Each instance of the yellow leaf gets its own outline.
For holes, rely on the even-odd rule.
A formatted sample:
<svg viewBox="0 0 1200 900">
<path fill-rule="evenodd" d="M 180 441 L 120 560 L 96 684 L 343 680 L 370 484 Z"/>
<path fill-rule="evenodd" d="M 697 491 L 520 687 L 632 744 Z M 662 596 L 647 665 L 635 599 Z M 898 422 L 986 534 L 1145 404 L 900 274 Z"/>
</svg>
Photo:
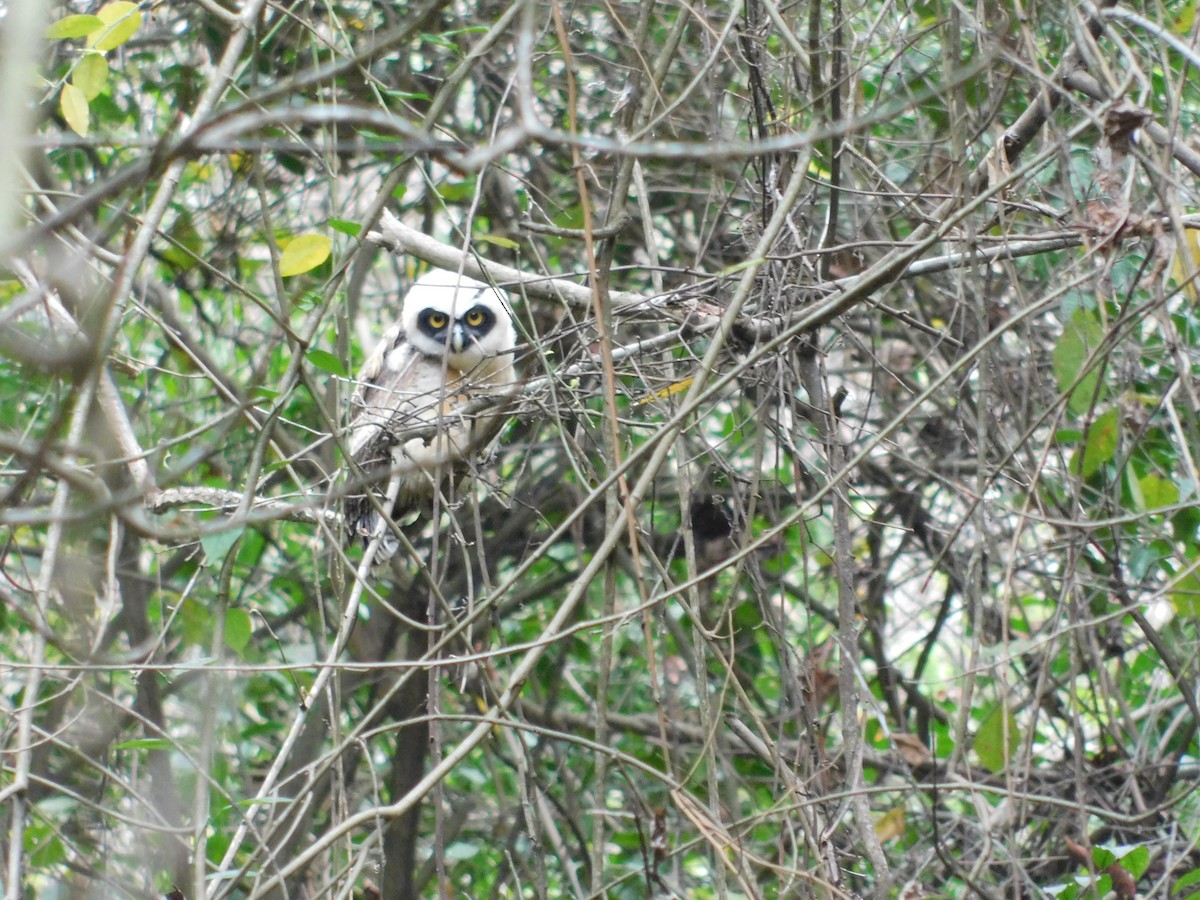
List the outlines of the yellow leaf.
<svg viewBox="0 0 1200 900">
<path fill-rule="evenodd" d="M 105 52 L 120 46 L 129 40 L 137 31 L 141 23 L 141 14 L 136 4 L 127 0 L 115 0 L 98 10 L 96 15 L 104 23 L 105 27 L 88 35 L 88 46 L 100 52 Z"/>
<path fill-rule="evenodd" d="M 1172 506 L 1178 503 L 1180 498 L 1179 491 L 1173 482 L 1151 474 L 1145 476 L 1137 481 L 1138 489 L 1142 502 L 1138 504 L 1138 511 L 1144 511 Z"/>
<path fill-rule="evenodd" d="M 828 180 L 832 178 L 832 173 L 827 169 L 821 166 L 814 156 L 809 162 L 808 171 L 808 175 L 814 179 L 823 180 Z"/>
<path fill-rule="evenodd" d="M 1178 243 L 1171 262 L 1170 273 L 1175 283 L 1184 285 L 1183 289 L 1187 297 L 1193 301 L 1197 299 L 1197 292 L 1193 277 L 1200 266 L 1200 236 L 1193 231 L 1185 231 L 1184 241 Z"/>
<path fill-rule="evenodd" d="M 1196 17 L 1196 4 L 1195 0 L 1188 0 L 1179 12 L 1171 26 L 1172 30 L 1177 34 L 1186 35 L 1191 33 Z"/>
<path fill-rule="evenodd" d="M 98 16 L 90 15 L 71 15 L 56 21 L 49 26 L 46 31 L 46 37 L 50 39 L 66 39 L 83 37 L 103 27 L 104 23 Z"/>
<path fill-rule="evenodd" d="M 102 91 L 107 82 L 109 74 L 109 67 L 105 58 L 101 53 L 90 52 L 85 54 L 76 66 L 71 79 L 72 83 L 81 90 L 88 101 L 96 98 Z"/>
<path fill-rule="evenodd" d="M 1200 617 L 1200 578 L 1195 571 L 1190 571 L 1175 580 L 1174 586 L 1169 593 L 1169 599 L 1176 612 L 1183 616 L 1193 619 Z"/>
<path fill-rule="evenodd" d="M 722 270 L 718 274 L 719 277 L 728 277 L 738 273 L 757 264 L 761 260 L 756 259 L 748 259 L 730 266 Z"/>
<path fill-rule="evenodd" d="M 88 100 L 82 91 L 73 84 L 63 84 L 60 100 L 60 110 L 69 127 L 80 136 L 87 136 L 89 128 L 89 111 Z"/>
<path fill-rule="evenodd" d="M 665 399 L 669 397 L 685 391 L 693 384 L 693 378 L 688 377 L 680 381 L 673 383 L 635 402 L 638 406 L 646 404 L 658 399 Z"/>
<path fill-rule="evenodd" d="M 906 831 L 905 813 L 903 807 L 896 807 L 885 814 L 876 822 L 875 827 L 877 836 L 880 841 L 887 841 L 899 837 L 903 837 Z"/>
<path fill-rule="evenodd" d="M 318 234 L 306 234 L 295 237 L 284 247 L 280 263 L 280 275 L 286 277 L 304 273 L 320 265 L 329 257 L 331 250 L 331 242 L 329 238 Z"/>
</svg>

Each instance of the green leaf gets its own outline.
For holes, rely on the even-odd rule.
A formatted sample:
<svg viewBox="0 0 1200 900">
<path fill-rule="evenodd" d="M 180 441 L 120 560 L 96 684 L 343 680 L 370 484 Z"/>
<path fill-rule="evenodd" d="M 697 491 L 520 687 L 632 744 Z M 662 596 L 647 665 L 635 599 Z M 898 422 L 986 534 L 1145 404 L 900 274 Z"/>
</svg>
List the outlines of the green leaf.
<svg viewBox="0 0 1200 900">
<path fill-rule="evenodd" d="M 267 806 L 286 803 L 294 803 L 294 801 L 286 797 L 266 797 L 260 798 L 255 797 L 239 800 L 236 804 L 238 807 L 247 808 L 258 806 Z"/>
<path fill-rule="evenodd" d="M 206 535 L 200 538 L 200 542 L 205 553 L 206 563 L 221 563 L 229 552 L 241 537 L 243 529 L 238 528 Z"/>
<path fill-rule="evenodd" d="M 1163 570 L 1162 563 L 1173 555 L 1171 547 L 1166 541 L 1152 541 L 1148 543 L 1139 543 L 1132 548 L 1128 556 L 1128 568 L 1130 576 L 1133 580 L 1139 581 Z"/>
<path fill-rule="evenodd" d="M 307 272 L 322 264 L 331 254 L 331 241 L 327 236 L 316 234 L 303 234 L 294 238 L 284 247 L 280 263 L 280 276 L 288 277 Z"/>
<path fill-rule="evenodd" d="M 1020 737 L 1016 718 L 1002 703 L 992 709 L 978 728 L 973 744 L 974 749 L 981 763 L 991 772 L 998 773 L 1004 769 L 1015 753 L 1019 745 Z"/>
<path fill-rule="evenodd" d="M 1179 893 L 1194 885 L 1200 885 L 1200 868 L 1192 870 L 1178 879 L 1176 881 L 1172 889 L 1172 893 Z"/>
<path fill-rule="evenodd" d="M 1112 459 L 1117 449 L 1119 434 L 1119 421 L 1117 409 L 1112 409 L 1098 417 L 1087 431 L 1087 441 L 1081 453 L 1076 455 L 1079 462 L 1077 471 L 1082 477 L 1087 478 L 1094 474 L 1103 465 Z"/>
<path fill-rule="evenodd" d="M 318 349 L 310 349 L 305 357 L 317 368 L 340 377 L 349 378 L 349 373 L 341 359 L 333 353 Z"/>
<path fill-rule="evenodd" d="M 1194 619 L 1200 619 L 1200 575 L 1196 571 L 1192 571 L 1179 578 L 1169 592 L 1168 596 L 1172 606 L 1178 614 L 1188 616 Z"/>
<path fill-rule="evenodd" d="M 1148 847 L 1140 845 L 1130 848 L 1120 856 L 1120 864 L 1131 876 L 1136 881 L 1141 877 L 1149 866 L 1150 858 L 1150 852 Z"/>
<path fill-rule="evenodd" d="M 73 84 L 63 84 L 60 100 L 60 111 L 68 125 L 74 132 L 83 137 L 88 134 L 90 117 L 89 112 L 88 100 L 83 91 Z"/>
<path fill-rule="evenodd" d="M 97 15 L 105 27 L 89 34 L 87 44 L 99 52 L 106 52 L 124 44 L 136 33 L 141 23 L 141 14 L 136 4 L 127 0 L 115 0 L 98 10 Z"/>
<path fill-rule="evenodd" d="M 1072 444 L 1081 440 L 1083 436 L 1082 430 L 1071 428 L 1063 428 L 1055 431 L 1054 437 L 1056 442 L 1062 444 Z"/>
<path fill-rule="evenodd" d="M 327 224 L 334 230 L 352 237 L 356 237 L 361 233 L 362 229 L 360 224 L 347 220 L 336 218 L 329 218 Z"/>
<path fill-rule="evenodd" d="M 520 246 L 517 242 L 507 238 L 489 234 L 479 235 L 481 241 L 508 249 L 516 250 Z"/>
<path fill-rule="evenodd" d="M 430 100 L 430 96 L 423 92 L 413 92 L 394 89 L 382 91 L 383 95 L 390 98 L 403 100 L 427 102 Z"/>
<path fill-rule="evenodd" d="M 243 608 L 231 608 L 226 611 L 224 627 L 224 639 L 227 646 L 240 656 L 248 645 L 253 631 L 251 615 Z"/>
<path fill-rule="evenodd" d="M 26 829 L 30 832 L 24 838 L 24 845 L 30 864 L 39 867 L 55 866 L 67 858 L 64 842 L 58 837 L 50 823 L 41 823 L 34 825 Z M 38 808 L 40 814 L 45 814 L 47 805 L 39 801 Z M 65 812 L 54 817 L 65 818 Z M 69 810 L 73 811 L 76 806 L 73 802 Z"/>
<path fill-rule="evenodd" d="M 1097 394 L 1100 363 L 1095 362 L 1090 370 L 1085 369 L 1088 358 L 1103 342 L 1105 335 L 1103 326 L 1094 314 L 1084 309 L 1078 309 L 1068 322 L 1052 354 L 1052 362 L 1060 391 L 1066 392 L 1075 384 L 1068 401 L 1068 410 L 1077 416 L 1085 413 L 1092 403 L 1103 396 L 1103 391 Z"/>
<path fill-rule="evenodd" d="M 92 100 L 102 92 L 107 83 L 109 75 L 109 67 L 106 59 L 102 54 L 95 52 L 87 52 L 76 66 L 72 75 L 71 82 L 81 91 L 88 101 Z"/>
<path fill-rule="evenodd" d="M 172 746 L 171 742 L 162 738 L 145 738 L 126 741 L 114 745 L 114 749 L 120 750 L 125 749 L 170 750 Z"/>
<path fill-rule="evenodd" d="M 71 15 L 56 21 L 47 28 L 45 34 L 47 38 L 56 40 L 77 38 L 86 36 L 103 27 L 105 23 L 101 18 L 95 15 Z"/>
<path fill-rule="evenodd" d="M 1057 900 L 1074 900 L 1079 894 L 1079 888 L 1078 884 L 1052 884 L 1048 888 L 1044 888 L 1045 892 Z"/>
<path fill-rule="evenodd" d="M 474 180 L 457 182 L 447 182 L 437 186 L 437 193 L 443 200 L 452 203 L 464 201 L 474 197 L 476 184 Z"/>
<path fill-rule="evenodd" d="M 167 235 L 171 243 L 163 252 L 163 258 L 171 264 L 182 270 L 190 270 L 199 264 L 204 254 L 204 243 L 188 210 L 181 210 Z"/>
</svg>

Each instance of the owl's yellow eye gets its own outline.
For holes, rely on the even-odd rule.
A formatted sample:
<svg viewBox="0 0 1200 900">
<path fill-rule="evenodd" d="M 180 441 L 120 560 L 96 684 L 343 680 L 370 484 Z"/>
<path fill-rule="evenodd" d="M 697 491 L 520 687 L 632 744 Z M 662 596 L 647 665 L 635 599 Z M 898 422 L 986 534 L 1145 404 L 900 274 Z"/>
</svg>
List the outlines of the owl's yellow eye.
<svg viewBox="0 0 1200 900">
<path fill-rule="evenodd" d="M 475 308 L 468 312 L 465 319 L 467 325 L 473 327 L 481 326 L 485 321 L 486 317 L 483 309 Z"/>
<path fill-rule="evenodd" d="M 448 323 L 448 318 L 445 314 L 431 311 L 426 315 L 426 322 L 428 326 L 434 329 L 443 329 Z"/>
</svg>

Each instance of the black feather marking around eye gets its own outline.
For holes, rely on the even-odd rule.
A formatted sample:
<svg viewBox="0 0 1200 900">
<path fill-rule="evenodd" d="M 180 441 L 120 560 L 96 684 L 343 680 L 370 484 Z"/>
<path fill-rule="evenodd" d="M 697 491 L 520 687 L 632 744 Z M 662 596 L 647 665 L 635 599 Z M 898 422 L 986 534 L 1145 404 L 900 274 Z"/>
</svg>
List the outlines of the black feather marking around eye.
<svg viewBox="0 0 1200 900">
<path fill-rule="evenodd" d="M 469 330 L 476 331 L 489 328 L 496 322 L 496 317 L 494 312 L 490 308 L 480 305 L 470 309 L 458 320 L 466 325 Z"/>
<path fill-rule="evenodd" d="M 449 318 L 445 313 L 435 309 L 425 309 L 418 318 L 418 326 L 422 332 L 431 337 L 438 337 L 444 333 L 446 328 L 449 324 Z"/>
</svg>

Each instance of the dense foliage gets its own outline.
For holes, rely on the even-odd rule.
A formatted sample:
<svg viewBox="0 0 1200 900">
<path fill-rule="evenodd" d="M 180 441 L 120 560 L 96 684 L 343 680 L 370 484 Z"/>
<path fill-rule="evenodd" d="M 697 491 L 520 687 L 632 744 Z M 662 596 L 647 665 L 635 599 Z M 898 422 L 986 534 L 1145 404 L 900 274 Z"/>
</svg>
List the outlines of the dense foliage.
<svg viewBox="0 0 1200 900">
<path fill-rule="evenodd" d="M 0 258 L 0 687 L 6 897 L 888 897 L 1185 896 L 1200 889 L 1196 692 L 1200 571 L 1199 153 L 1188 140 L 1200 110 L 1195 2 L 1049 3 L 639 2 L 82 2 L 6 1 L 0 26 L 3 109 Z M 521 385 L 504 407 L 512 419 L 464 489 L 403 528 L 407 550 L 374 572 L 340 522 L 345 418 L 354 373 L 415 277 L 431 265 L 466 271 L 506 289 L 519 323 Z"/>
</svg>

